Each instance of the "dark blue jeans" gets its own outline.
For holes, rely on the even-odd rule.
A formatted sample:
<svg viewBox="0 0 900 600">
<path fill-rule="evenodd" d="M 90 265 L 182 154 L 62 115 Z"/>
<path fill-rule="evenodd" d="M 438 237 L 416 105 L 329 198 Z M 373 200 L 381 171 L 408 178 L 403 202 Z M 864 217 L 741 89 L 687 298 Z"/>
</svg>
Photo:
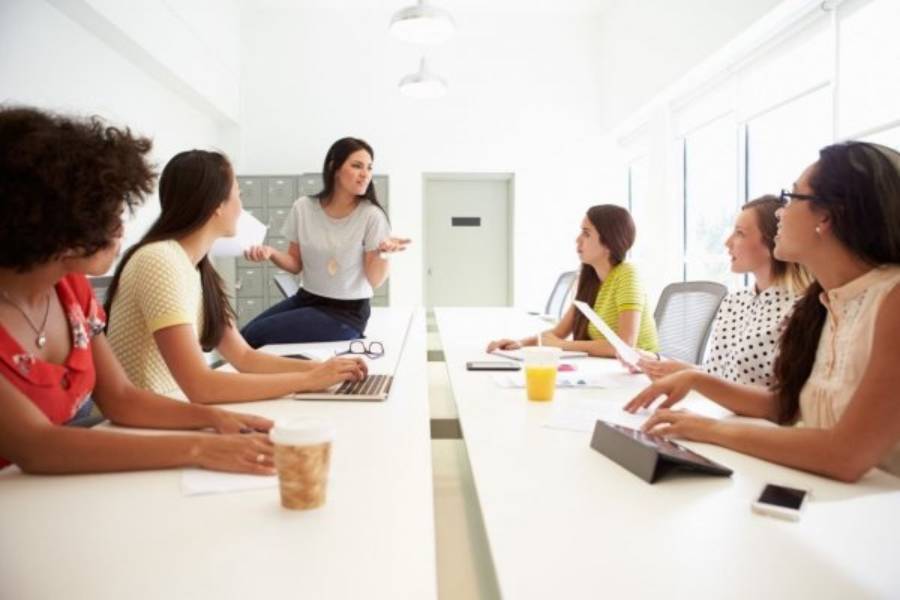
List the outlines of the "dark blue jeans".
<svg viewBox="0 0 900 600">
<path fill-rule="evenodd" d="M 317 308 L 299 305 L 298 296 L 294 295 L 269 308 L 252 320 L 240 332 L 251 347 L 256 348 L 269 344 L 340 341 L 358 339 L 363 337 L 361 332 Z"/>
</svg>

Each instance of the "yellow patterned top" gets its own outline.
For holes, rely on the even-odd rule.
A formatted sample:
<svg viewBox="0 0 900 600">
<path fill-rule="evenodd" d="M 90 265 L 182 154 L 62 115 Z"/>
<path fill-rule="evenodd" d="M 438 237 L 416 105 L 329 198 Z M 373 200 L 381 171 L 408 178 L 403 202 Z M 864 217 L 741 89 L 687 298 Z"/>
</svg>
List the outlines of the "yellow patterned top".
<svg viewBox="0 0 900 600">
<path fill-rule="evenodd" d="M 200 274 L 181 245 L 176 240 L 148 243 L 132 256 L 123 270 L 116 295 L 109 314 L 108 339 L 132 383 L 139 387 L 149 389 L 161 394 L 170 394 L 180 390 L 158 349 L 153 336 L 154 332 L 176 325 L 190 324 L 198 336 L 203 321 L 202 306 L 202 290 Z"/>
<path fill-rule="evenodd" d="M 618 320 L 621 313 L 627 311 L 639 311 L 641 315 L 637 344 L 638 348 L 652 352 L 658 352 L 659 346 L 656 326 L 646 300 L 646 296 L 634 265 L 623 262 L 613 268 L 602 283 L 594 304 L 594 311 L 618 334 Z M 587 330 L 590 340 L 604 339 L 602 334 L 591 324 Z"/>
</svg>

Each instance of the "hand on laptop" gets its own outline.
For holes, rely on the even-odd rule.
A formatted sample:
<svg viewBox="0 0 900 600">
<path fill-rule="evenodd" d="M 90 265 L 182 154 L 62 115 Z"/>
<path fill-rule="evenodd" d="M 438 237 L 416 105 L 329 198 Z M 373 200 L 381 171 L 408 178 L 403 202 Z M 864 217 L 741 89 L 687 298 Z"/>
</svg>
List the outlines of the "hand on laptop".
<svg viewBox="0 0 900 600">
<path fill-rule="evenodd" d="M 324 362 L 308 372 L 309 380 L 309 390 L 324 390 L 335 384 L 347 381 L 359 381 L 367 376 L 367 366 L 362 359 L 355 357 L 353 358 L 333 358 Z"/>
</svg>

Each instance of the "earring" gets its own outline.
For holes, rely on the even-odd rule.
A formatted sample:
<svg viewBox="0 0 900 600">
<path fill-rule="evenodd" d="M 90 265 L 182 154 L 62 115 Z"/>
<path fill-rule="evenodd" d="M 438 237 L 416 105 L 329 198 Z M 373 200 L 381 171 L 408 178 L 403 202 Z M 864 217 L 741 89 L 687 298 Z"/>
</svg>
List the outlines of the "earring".
<svg viewBox="0 0 900 600">
<path fill-rule="evenodd" d="M 821 234 L 821 228 L 820 226 L 816 226 L 815 229 L 816 234 Z"/>
</svg>

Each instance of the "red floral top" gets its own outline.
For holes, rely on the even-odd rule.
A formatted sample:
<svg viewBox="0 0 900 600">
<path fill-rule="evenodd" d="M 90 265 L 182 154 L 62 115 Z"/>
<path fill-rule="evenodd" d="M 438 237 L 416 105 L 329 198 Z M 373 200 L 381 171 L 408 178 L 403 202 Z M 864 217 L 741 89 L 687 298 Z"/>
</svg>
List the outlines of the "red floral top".
<svg viewBox="0 0 900 600">
<path fill-rule="evenodd" d="M 59 425 L 71 419 L 89 396 L 95 384 L 95 372 L 90 343 L 91 338 L 102 332 L 105 322 L 105 314 L 94 296 L 90 285 L 85 276 L 78 274 L 69 274 L 56 284 L 55 290 L 67 316 L 72 340 L 71 351 L 62 365 L 44 361 L 24 350 L 0 322 L 0 373 L 34 403 L 52 423 Z M 9 462 L 0 457 L 0 468 L 7 466 Z"/>
</svg>

